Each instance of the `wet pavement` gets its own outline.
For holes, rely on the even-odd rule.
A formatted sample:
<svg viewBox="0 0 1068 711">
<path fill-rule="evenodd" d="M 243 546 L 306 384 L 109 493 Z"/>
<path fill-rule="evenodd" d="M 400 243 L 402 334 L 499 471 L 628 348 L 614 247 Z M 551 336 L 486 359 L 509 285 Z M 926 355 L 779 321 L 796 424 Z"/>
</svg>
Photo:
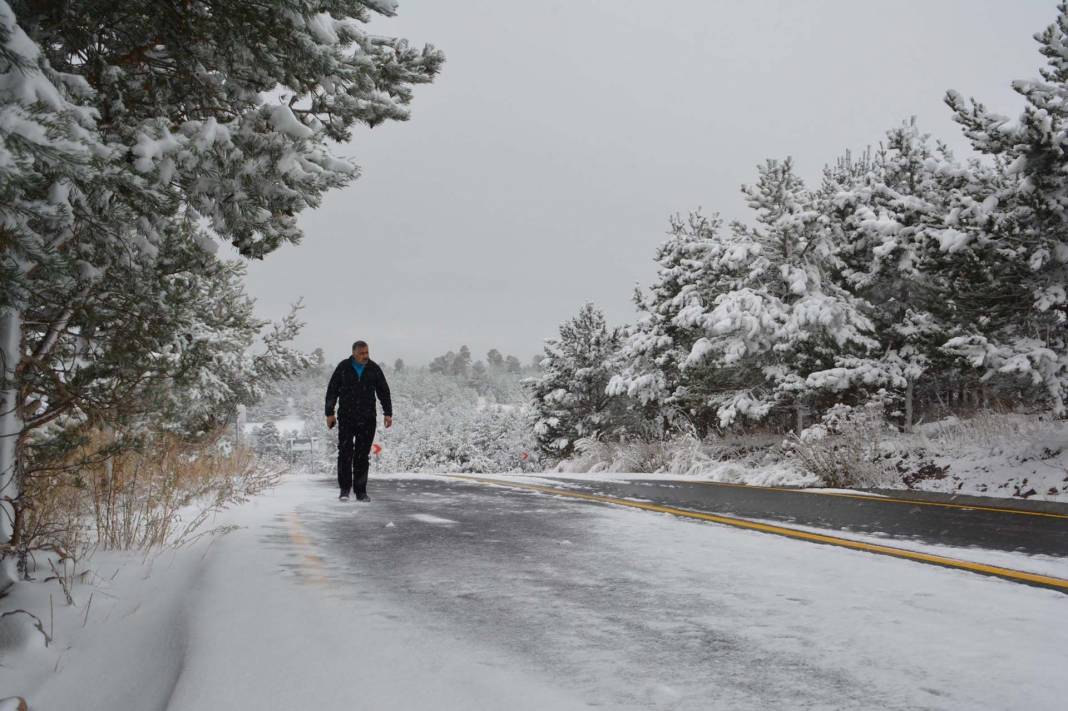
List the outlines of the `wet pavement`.
<svg viewBox="0 0 1068 711">
<path fill-rule="evenodd" d="M 322 478 L 323 501 L 302 505 L 295 511 L 314 546 L 330 588 L 359 614 L 362 601 L 385 600 L 432 634 L 462 637 L 493 651 L 485 669 L 525 669 L 552 682 L 588 706 L 617 709 L 939 709 L 1006 708 L 1032 693 L 1016 677 L 1049 674 L 1061 662 L 1035 650 L 1052 647 L 1054 632 L 1038 619 L 999 619 L 990 612 L 1019 606 L 1062 611 L 1066 596 L 980 576 L 664 516 L 446 478 L 371 479 L 371 504 L 332 501 L 335 482 Z M 925 509 L 810 494 L 745 491 L 724 495 L 720 489 L 648 483 L 582 485 L 614 496 L 639 496 L 681 506 L 715 506 L 726 512 L 772 518 L 766 502 L 779 502 L 779 520 L 865 526 L 865 517 L 876 516 L 881 523 L 864 531 L 916 520 L 907 530 L 942 540 L 968 512 L 949 512 L 949 523 L 934 524 Z M 978 688 L 984 672 L 974 665 L 996 664 L 1013 683 L 988 680 L 997 690 Z M 985 525 L 1018 537 L 1031 522 L 983 518 Z M 1040 536 L 1042 550 L 1061 550 L 1055 526 Z"/>
<path fill-rule="evenodd" d="M 910 501 L 900 497 L 907 492 L 887 492 L 887 498 L 870 496 L 826 494 L 793 489 L 763 488 L 700 482 L 635 481 L 621 482 L 560 480 L 551 482 L 553 486 L 620 498 L 627 498 L 710 513 L 820 528 L 840 533 L 882 534 L 897 542 L 917 542 L 957 547 L 1068 557 L 1068 505 L 1059 504 L 1022 508 L 1014 502 L 995 498 L 930 496 Z"/>
</svg>

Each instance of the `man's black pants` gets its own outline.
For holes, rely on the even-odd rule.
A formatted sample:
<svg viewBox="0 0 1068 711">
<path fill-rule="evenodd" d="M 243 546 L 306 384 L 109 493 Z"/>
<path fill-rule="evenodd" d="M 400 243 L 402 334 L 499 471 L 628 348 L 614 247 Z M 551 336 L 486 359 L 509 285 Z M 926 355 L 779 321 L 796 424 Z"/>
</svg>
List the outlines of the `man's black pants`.
<svg viewBox="0 0 1068 711">
<path fill-rule="evenodd" d="M 342 494 L 348 494 L 351 487 L 357 496 L 366 495 L 369 464 L 369 456 L 375 433 L 376 419 L 359 418 L 361 419 L 338 419 L 339 432 L 338 453 L 338 482 Z"/>
</svg>

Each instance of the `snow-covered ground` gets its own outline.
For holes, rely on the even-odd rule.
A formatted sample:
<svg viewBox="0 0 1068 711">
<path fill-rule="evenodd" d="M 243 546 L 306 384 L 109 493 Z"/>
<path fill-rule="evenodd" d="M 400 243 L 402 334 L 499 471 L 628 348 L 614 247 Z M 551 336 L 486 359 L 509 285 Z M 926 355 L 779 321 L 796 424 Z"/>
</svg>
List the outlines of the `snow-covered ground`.
<svg viewBox="0 0 1068 711">
<path fill-rule="evenodd" d="M 55 597 L 54 643 L 47 648 L 30 639 L 0 667 L 0 690 L 26 696 L 34 711 L 114 709 L 201 711 L 205 709 L 559 709 L 582 708 L 726 709 L 801 708 L 1059 709 L 1068 692 L 1068 630 L 1058 622 L 1068 617 L 1068 595 L 962 572 L 652 514 L 422 476 L 372 476 L 372 504 L 337 503 L 329 480 L 297 476 L 222 517 L 242 527 L 226 536 L 140 563 L 134 556 L 97 554 L 92 582 L 75 586 L 77 607 L 65 606 L 57 583 L 22 584 L 13 601 L 51 626 L 47 592 Z"/>
<path fill-rule="evenodd" d="M 969 420 L 953 418 L 919 426 L 916 434 L 902 439 L 901 450 L 911 453 L 910 464 L 927 461 L 944 470 L 944 477 L 918 480 L 915 487 L 921 490 L 1003 497 L 1021 497 L 1037 500 L 1068 501 L 1068 421 L 1051 421 L 1023 415 L 982 415 Z"/>
<path fill-rule="evenodd" d="M 1068 421 L 1056 421 L 1032 415 L 987 413 L 963 420 L 955 417 L 919 425 L 913 434 L 887 433 L 882 442 L 885 474 L 870 486 L 956 494 L 1052 501 L 1068 501 Z M 653 475 L 684 476 L 718 482 L 765 486 L 819 488 L 822 482 L 813 474 L 803 470 L 800 460 L 782 450 L 783 438 L 767 435 L 743 435 L 700 442 L 686 439 L 655 445 L 662 448 L 652 459 L 657 462 Z M 627 465 L 641 458 L 641 444 L 607 446 L 561 463 L 552 474 L 613 476 L 612 472 L 635 471 Z"/>
</svg>

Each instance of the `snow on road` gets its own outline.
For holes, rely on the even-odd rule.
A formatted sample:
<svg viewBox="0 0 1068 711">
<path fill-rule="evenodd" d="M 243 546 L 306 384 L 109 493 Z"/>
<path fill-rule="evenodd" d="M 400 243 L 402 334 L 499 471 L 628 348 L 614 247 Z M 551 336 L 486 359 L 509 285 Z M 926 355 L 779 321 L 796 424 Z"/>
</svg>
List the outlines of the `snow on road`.
<svg viewBox="0 0 1068 711">
<path fill-rule="evenodd" d="M 133 678 L 107 659 L 113 650 L 89 647 L 68 652 L 63 666 L 78 673 L 53 675 L 26 693 L 34 709 L 108 709 L 120 686 L 161 701 L 140 708 L 179 711 L 214 709 L 562 709 L 600 707 L 618 709 L 1059 709 L 1067 693 L 1068 595 L 971 574 L 654 514 L 424 476 L 371 479 L 372 504 L 338 503 L 330 482 L 295 478 L 227 516 L 244 527 L 206 548 L 182 552 L 191 576 L 168 616 L 151 610 L 112 622 L 115 632 L 100 645 L 146 645 Z M 152 664 L 143 655 L 162 648 L 177 649 Z M 145 632 L 173 637 L 178 629 L 181 639 L 169 647 Z M 138 650 L 127 649 L 121 659 L 135 659 Z"/>
<path fill-rule="evenodd" d="M 1045 555 L 984 549 L 976 546 L 965 547 L 934 544 L 911 538 L 900 538 L 883 532 L 867 533 L 847 529 L 834 530 L 794 523 L 790 523 L 789 528 L 812 533 L 834 535 L 851 540 L 878 545 L 890 546 L 906 550 L 981 564 L 1001 567 L 1061 579 L 1068 579 L 1068 558 Z M 778 520 L 754 518 L 750 520 L 771 525 L 781 525 Z"/>
<path fill-rule="evenodd" d="M 424 513 L 415 513 L 410 515 L 410 518 L 419 521 L 430 524 L 447 525 L 457 524 L 457 521 L 456 521 Z"/>
</svg>

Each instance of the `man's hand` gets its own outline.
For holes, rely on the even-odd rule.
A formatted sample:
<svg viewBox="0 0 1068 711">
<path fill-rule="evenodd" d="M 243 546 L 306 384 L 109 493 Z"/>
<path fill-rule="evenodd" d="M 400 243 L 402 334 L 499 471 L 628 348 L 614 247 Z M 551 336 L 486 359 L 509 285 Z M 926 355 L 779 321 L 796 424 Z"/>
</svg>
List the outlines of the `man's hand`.
<svg viewBox="0 0 1068 711">
<path fill-rule="evenodd" d="M 392 416 L 384 416 L 384 426 L 389 429 L 392 425 L 393 420 Z"/>
<path fill-rule="evenodd" d="M 328 429 L 333 429 L 336 423 L 336 417 L 333 415 L 328 415 L 326 418 L 326 422 Z"/>
</svg>

